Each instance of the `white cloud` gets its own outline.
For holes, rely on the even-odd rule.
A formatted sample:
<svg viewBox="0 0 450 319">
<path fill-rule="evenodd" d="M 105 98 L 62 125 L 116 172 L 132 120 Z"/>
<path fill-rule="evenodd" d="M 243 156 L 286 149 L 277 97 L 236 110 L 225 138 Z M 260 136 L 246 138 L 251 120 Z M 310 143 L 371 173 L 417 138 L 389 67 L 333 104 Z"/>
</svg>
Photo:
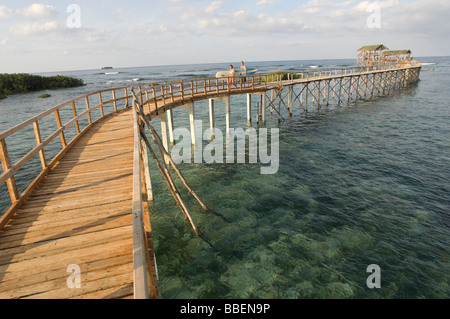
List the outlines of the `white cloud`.
<svg viewBox="0 0 450 319">
<path fill-rule="evenodd" d="M 21 10 L 17 10 L 17 13 L 22 16 L 27 18 L 41 20 L 53 18 L 57 13 L 57 12 L 56 8 L 50 5 L 35 3 L 32 4 L 32 5 L 26 8 Z"/>
<path fill-rule="evenodd" d="M 257 5 L 260 6 L 268 5 L 272 5 L 276 2 L 272 0 L 261 0 L 257 2 Z"/>
<path fill-rule="evenodd" d="M 180 14 L 180 18 L 185 21 L 191 21 L 195 19 L 202 18 L 206 16 L 210 16 L 215 14 L 223 5 L 223 1 L 214 1 L 202 8 L 193 8 L 177 7 L 173 7 L 168 9 L 169 14 Z"/>
<path fill-rule="evenodd" d="M 124 17 L 125 15 L 125 13 L 123 9 L 119 8 L 112 13 L 113 17 Z"/>
<path fill-rule="evenodd" d="M 37 22 L 33 23 L 23 23 L 15 25 L 10 27 L 9 30 L 12 34 L 19 35 L 28 35 L 43 34 L 55 31 L 59 29 L 60 25 L 55 21 L 52 22 L 38 23 Z"/>
<path fill-rule="evenodd" d="M 211 4 L 206 7 L 204 11 L 208 14 L 212 14 L 214 13 L 222 7 L 223 1 L 213 1 Z"/>
<path fill-rule="evenodd" d="M 105 39 L 106 31 L 104 30 L 95 30 L 90 33 L 90 35 L 89 33 L 85 39 L 86 42 L 89 43 L 96 43 L 101 41 Z"/>
<path fill-rule="evenodd" d="M 12 10 L 5 5 L 0 5 L 0 19 L 8 19 L 12 16 L 13 10 Z"/>
</svg>

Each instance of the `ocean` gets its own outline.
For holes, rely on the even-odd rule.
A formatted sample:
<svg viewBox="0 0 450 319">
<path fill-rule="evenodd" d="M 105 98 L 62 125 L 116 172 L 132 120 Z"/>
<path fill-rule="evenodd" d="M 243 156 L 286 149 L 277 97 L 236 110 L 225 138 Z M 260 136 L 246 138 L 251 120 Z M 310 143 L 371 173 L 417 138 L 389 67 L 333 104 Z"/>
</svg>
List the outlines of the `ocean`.
<svg viewBox="0 0 450 319">
<path fill-rule="evenodd" d="M 178 165 L 189 184 L 209 207 L 227 217 L 227 221 L 206 212 L 180 187 L 181 193 L 197 225 L 211 245 L 196 236 L 183 217 L 154 165 L 151 169 L 155 199 L 149 208 L 159 277 L 160 297 L 166 299 L 182 299 L 271 298 L 275 299 L 372 298 L 449 298 L 450 178 L 450 93 L 447 86 L 450 80 L 450 57 L 416 58 L 425 63 L 418 84 L 387 96 L 338 106 L 334 105 L 307 113 L 300 112 L 297 104 L 292 116 L 279 123 L 276 115 L 267 119 L 266 128 L 279 128 L 280 164 L 278 174 L 260 175 L 261 164 L 205 164 L 185 163 Z M 228 68 L 229 63 L 90 70 L 56 73 L 84 79 L 85 87 L 48 91 L 53 96 L 48 99 L 37 99 L 42 92 L 14 95 L 0 101 L 0 132 L 65 101 L 87 93 L 103 89 L 164 80 L 210 76 Z M 353 66 L 356 60 L 315 60 L 311 61 L 278 61 L 245 63 L 263 72 L 281 69 L 288 71 L 315 70 Z M 231 126 L 246 128 L 246 96 L 231 96 Z M 24 155 L 24 145 L 29 144 L 29 151 L 36 143 L 34 136 L 29 137 L 12 137 L 6 141 L 14 162 Z M 40 169 L 38 158 L 18 173 L 17 182 L 22 192 Z M 177 109 L 174 113 L 175 127 L 189 127 L 187 109 Z M 196 118 L 208 123 L 208 101 L 196 103 Z M 9 207 L 9 194 L 3 184 L 0 188 L 0 215 Z M 370 288 L 370 265 L 378 265 L 380 288 Z M 224 105 L 216 102 L 216 126 L 225 128 Z"/>
</svg>

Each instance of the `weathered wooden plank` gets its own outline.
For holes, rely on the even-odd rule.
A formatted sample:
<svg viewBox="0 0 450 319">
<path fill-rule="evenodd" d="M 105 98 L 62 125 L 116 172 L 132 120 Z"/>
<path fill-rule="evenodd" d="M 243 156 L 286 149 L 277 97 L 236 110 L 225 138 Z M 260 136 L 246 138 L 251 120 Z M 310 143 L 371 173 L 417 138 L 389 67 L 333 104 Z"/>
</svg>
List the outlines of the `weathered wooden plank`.
<svg viewBox="0 0 450 319">
<path fill-rule="evenodd" d="M 22 288 L 38 284 L 43 283 L 50 280 L 60 279 L 61 278 L 66 279 L 69 275 L 66 270 L 68 265 L 66 265 L 63 263 L 56 268 L 46 272 L 45 276 L 42 276 L 42 273 L 35 273 L 31 275 L 24 274 L 24 275 L 19 282 L 10 280 L 2 282 L 2 291 L 4 292 L 17 290 L 18 288 Z M 127 250 L 124 254 L 110 258 L 105 258 L 101 260 L 90 261 L 87 263 L 77 263 L 83 271 L 87 273 L 90 272 L 97 271 L 102 269 L 111 268 L 123 265 L 130 264 L 130 258 L 129 253 Z"/>
<path fill-rule="evenodd" d="M 92 234 L 93 237 L 105 230 L 111 230 L 118 228 L 128 227 L 131 223 L 131 215 L 123 216 L 116 218 L 101 219 L 84 225 L 80 224 L 77 228 L 72 225 L 64 226 L 46 229 L 36 229 L 23 233 L 9 234 L 11 231 L 2 232 L 1 241 L 1 248 L 10 247 L 14 247 L 27 244 L 41 242 L 49 241 L 61 238 L 85 234 Z"/>
<path fill-rule="evenodd" d="M 32 201 L 26 203 L 21 210 L 25 212 L 29 211 L 33 211 L 40 210 L 48 212 L 55 212 L 63 210 L 73 210 L 82 208 L 95 207 L 100 205 L 105 202 L 109 201 L 110 203 L 119 202 L 131 198 L 131 194 L 125 193 L 121 194 L 106 196 L 102 198 L 89 199 L 89 198 L 83 200 L 79 202 L 59 203 L 52 205 L 48 205 L 44 202 L 39 202 L 35 203 Z"/>
<path fill-rule="evenodd" d="M 46 232 L 48 235 L 52 232 L 64 232 L 72 230 L 80 230 L 84 228 L 96 226 L 97 224 L 101 224 L 106 227 L 104 228 L 111 227 L 108 223 L 108 221 L 117 221 L 122 219 L 120 218 L 124 218 L 126 222 L 129 222 L 128 218 L 131 216 L 131 212 L 127 210 L 115 214 L 111 216 L 106 217 L 98 218 L 98 210 L 97 213 L 97 217 L 95 220 L 95 213 L 90 216 L 82 218 L 77 218 L 76 220 L 68 221 L 66 220 L 58 222 L 52 221 L 51 223 L 34 225 L 35 226 L 21 227 L 8 227 L 3 230 L 0 234 L 0 238 L 3 244 L 3 240 L 8 241 L 8 237 L 13 235 L 24 234 L 33 234 L 36 232 Z M 125 221 L 123 225 L 126 225 Z"/>
<path fill-rule="evenodd" d="M 129 283 L 132 269 L 132 264 L 121 265 L 121 266 L 93 271 L 85 272 L 81 271 L 82 276 L 81 289 L 70 289 L 67 285 L 67 277 L 61 277 L 53 280 L 49 280 L 33 285 L 28 286 L 10 291 L 0 292 L 0 298 L 22 298 L 39 299 L 43 298 L 48 299 L 59 299 L 72 298 L 87 293 L 95 292 L 101 290 L 119 286 Z"/>
<path fill-rule="evenodd" d="M 69 211 L 58 211 L 60 212 L 48 213 L 40 213 L 36 212 L 22 213 L 15 215 L 8 225 L 9 226 L 4 229 L 8 229 L 8 227 L 26 227 L 34 225 L 43 224 L 54 222 L 65 221 L 73 220 L 73 212 Z M 128 201 L 123 201 L 110 204 L 96 206 L 95 212 L 93 208 L 79 209 L 76 214 L 81 218 L 92 216 L 98 216 L 98 212 L 101 211 L 104 217 L 108 217 L 109 216 L 129 209 Z M 25 224 L 24 226 L 21 224 Z"/>
<path fill-rule="evenodd" d="M 39 266 L 36 270 L 36 260 L 32 259 L 22 258 L 20 262 L 5 264 L 0 266 L 0 270 L 2 270 L 1 276 L 6 280 L 15 280 L 21 278 L 25 273 L 29 275 L 41 273 L 56 269 L 73 264 L 88 263 L 99 259 L 99 261 L 126 253 L 131 255 L 132 246 L 132 242 L 129 234 L 123 234 L 115 236 L 111 236 L 109 242 L 102 239 L 94 240 L 92 244 L 87 244 L 75 250 L 68 248 L 56 254 L 49 253 L 39 258 Z M 36 254 L 34 256 L 40 256 Z"/>
<path fill-rule="evenodd" d="M 120 287 L 124 285 L 129 284 L 132 280 L 132 276 L 130 279 L 130 274 L 124 269 L 124 273 L 109 277 L 87 282 L 79 289 L 72 289 L 64 288 L 43 293 L 27 297 L 27 299 L 67 299 L 74 298 L 76 299 L 83 295 L 106 290 L 115 287 Z"/>
</svg>

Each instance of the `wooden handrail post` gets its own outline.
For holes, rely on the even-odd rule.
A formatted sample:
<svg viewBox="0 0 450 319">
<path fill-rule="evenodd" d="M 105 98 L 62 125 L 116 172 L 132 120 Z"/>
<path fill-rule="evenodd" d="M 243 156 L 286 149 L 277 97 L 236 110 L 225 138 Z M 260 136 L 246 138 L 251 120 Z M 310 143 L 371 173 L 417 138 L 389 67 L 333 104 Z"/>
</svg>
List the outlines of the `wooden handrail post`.
<svg viewBox="0 0 450 319">
<path fill-rule="evenodd" d="M 143 103 L 142 89 L 141 85 L 138 85 L 139 94 L 140 102 L 141 106 Z"/>
<path fill-rule="evenodd" d="M 128 91 L 126 87 L 124 90 L 125 95 L 124 95 L 126 98 L 126 103 L 124 107 L 125 108 L 127 108 L 129 106 Z"/>
<path fill-rule="evenodd" d="M 75 103 L 73 100 L 72 105 L 72 109 L 74 118 L 78 117 L 77 116 L 77 113 Z M 75 122 L 77 134 L 78 136 L 80 133 L 80 128 L 78 120 L 75 121 Z"/>
<path fill-rule="evenodd" d="M 114 109 L 115 112 L 117 112 L 117 104 L 116 95 L 116 91 L 114 90 L 112 90 L 112 94 Z"/>
<path fill-rule="evenodd" d="M 145 90 L 146 99 L 146 103 L 148 106 L 148 113 L 150 116 L 151 112 L 150 105 L 150 101 L 149 97 L 148 90 Z"/>
<path fill-rule="evenodd" d="M 158 106 L 157 101 L 156 92 L 154 88 L 155 87 L 152 87 L 153 101 L 154 99 L 155 109 L 156 115 L 159 115 Z"/>
<path fill-rule="evenodd" d="M 174 97 L 173 86 L 174 85 L 170 84 L 170 90 L 171 100 L 173 104 L 174 102 Z"/>
<path fill-rule="evenodd" d="M 10 169 L 11 165 L 9 155 L 7 149 L 6 142 L 3 138 L 1 141 L 0 139 L 0 161 L 2 165 L 3 171 L 5 172 Z M 7 188 L 8 188 L 12 204 L 16 203 L 19 199 L 20 198 L 15 179 L 13 174 L 7 181 Z"/>
<path fill-rule="evenodd" d="M 161 85 L 161 91 L 162 97 L 163 107 L 164 111 L 166 106 L 165 97 L 165 89 L 163 85 Z"/>
<path fill-rule="evenodd" d="M 92 118 L 91 114 L 90 109 L 89 97 L 87 95 L 85 98 L 86 107 L 88 111 L 88 118 L 89 124 L 92 124 Z"/>
<path fill-rule="evenodd" d="M 98 94 L 99 103 L 100 107 L 101 115 L 102 119 L 104 116 L 104 112 L 103 103 L 102 94 L 100 91 Z"/>
<path fill-rule="evenodd" d="M 62 127 L 62 124 L 59 110 L 56 110 L 55 113 L 56 120 L 58 128 L 59 129 L 63 128 Z M 67 143 L 65 137 L 65 136 L 63 129 L 60 133 L 61 142 L 63 147 L 63 150 L 67 145 Z"/>
<path fill-rule="evenodd" d="M 180 85 L 181 95 L 183 103 L 184 101 L 184 82 L 182 81 Z"/>
<path fill-rule="evenodd" d="M 33 122 L 35 134 L 37 145 L 39 146 L 42 142 L 42 140 L 39 126 L 38 121 Z M 47 166 L 46 160 L 45 158 L 44 149 L 41 149 L 39 152 L 41 163 L 42 169 L 44 170 Z"/>
</svg>

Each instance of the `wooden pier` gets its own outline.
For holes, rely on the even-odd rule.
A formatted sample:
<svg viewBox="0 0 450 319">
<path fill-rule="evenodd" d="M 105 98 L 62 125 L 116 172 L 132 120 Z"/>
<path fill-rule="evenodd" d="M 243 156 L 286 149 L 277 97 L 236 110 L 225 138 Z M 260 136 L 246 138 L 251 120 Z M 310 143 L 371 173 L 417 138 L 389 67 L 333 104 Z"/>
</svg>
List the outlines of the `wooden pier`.
<svg viewBox="0 0 450 319">
<path fill-rule="evenodd" d="M 0 185 L 7 185 L 11 206 L 0 219 L 0 298 L 158 298 L 158 278 L 152 240 L 148 204 L 156 194 L 152 192 L 149 170 L 148 142 L 143 135 L 143 120 L 137 112 L 140 106 L 147 121 L 161 120 L 161 138 L 164 148 L 168 150 L 168 143 L 173 142 L 173 110 L 179 107 L 189 107 L 191 132 L 194 132 L 195 102 L 209 99 L 210 126 L 215 127 L 214 101 L 224 100 L 227 130 L 232 129 L 230 95 L 247 94 L 247 124 L 265 122 L 269 112 L 281 121 L 284 116 L 292 116 L 296 111 L 307 112 L 331 105 L 339 105 L 361 99 L 370 99 L 399 91 L 419 80 L 421 64 L 409 64 L 404 66 L 369 70 L 360 68 L 292 73 L 285 79 L 279 77 L 268 80 L 268 75 L 259 74 L 237 79 L 236 85 L 229 84 L 227 79 L 207 78 L 162 82 L 95 92 L 61 104 L 0 134 L 0 157 L 2 165 Z M 14 143 L 14 136 L 19 135 L 29 128 L 33 128 L 36 146 L 23 152 L 23 156 L 13 163 L 6 144 Z M 25 190 L 19 191 L 16 181 L 17 173 L 34 158 L 39 158 L 40 167 L 36 177 Z M 56 122 L 57 129 L 47 136 L 42 136 L 41 123 Z M 51 142 L 58 139 L 61 146 L 56 155 L 49 161 L 48 156 Z M 256 96 L 256 113 L 252 102 L 252 96 Z"/>
</svg>

